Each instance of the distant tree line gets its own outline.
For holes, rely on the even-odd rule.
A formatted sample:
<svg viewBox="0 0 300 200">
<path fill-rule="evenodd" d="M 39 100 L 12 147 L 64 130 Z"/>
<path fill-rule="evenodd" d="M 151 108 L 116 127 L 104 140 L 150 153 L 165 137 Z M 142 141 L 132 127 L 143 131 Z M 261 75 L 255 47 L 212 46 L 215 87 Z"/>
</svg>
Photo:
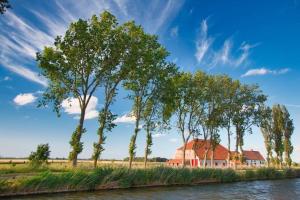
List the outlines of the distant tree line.
<svg viewBox="0 0 300 200">
<path fill-rule="evenodd" d="M 78 124 L 73 133 L 70 141 L 71 149 L 69 156 L 74 168 L 77 164 L 77 158 L 83 149 L 82 136 L 86 131 L 84 125 L 86 111 L 92 97 L 101 88 L 103 100 L 103 107 L 99 112 L 98 121 L 99 126 L 97 131 L 98 139 L 94 144 L 93 158 L 95 168 L 103 151 L 108 132 L 112 131 L 116 125 L 114 121 L 117 116 L 110 110 L 121 87 L 128 92 L 128 99 L 132 101 L 131 113 L 135 118 L 133 133 L 129 142 L 129 155 L 128 160 L 130 169 L 136 157 L 136 140 L 142 128 L 146 134 L 146 145 L 143 159 L 146 167 L 153 143 L 152 136 L 153 132 L 164 132 L 169 130 L 175 118 L 175 124 L 183 140 L 184 153 L 189 140 L 193 138 L 202 138 L 210 141 L 211 146 L 207 150 L 205 160 L 209 149 L 214 150 L 220 142 L 220 130 L 226 130 L 228 141 L 228 161 L 233 158 L 243 160 L 243 149 L 246 132 L 252 133 L 252 126 L 259 126 L 263 128 L 270 122 L 270 112 L 266 111 L 266 104 L 267 97 L 262 92 L 257 85 L 244 84 L 225 75 L 210 75 L 200 71 L 193 73 L 181 72 L 174 63 L 167 61 L 169 53 L 158 41 L 158 36 L 145 33 L 142 27 L 131 21 L 119 24 L 115 16 L 105 10 L 99 17 L 94 15 L 88 20 L 79 19 L 78 21 L 71 23 L 64 36 L 58 36 L 55 40 L 54 45 L 50 47 L 45 47 L 43 51 L 37 53 L 37 61 L 43 75 L 49 80 L 49 84 L 40 102 L 39 106 L 53 105 L 53 110 L 60 116 L 61 102 L 74 97 L 79 103 L 81 111 Z M 280 134 L 285 138 L 283 143 L 279 138 L 272 136 L 272 147 L 278 155 L 279 164 L 282 159 L 282 149 L 286 149 L 287 163 L 291 162 L 290 157 L 292 146 L 290 140 L 293 130 L 283 126 L 276 117 L 276 121 L 281 125 L 272 125 L 272 132 Z M 235 154 L 231 156 L 232 134 L 235 138 Z M 209 158 L 214 161 L 214 154 Z M 274 109 L 273 117 L 277 116 Z M 185 157 L 182 164 L 185 165 Z M 289 113 L 285 111 L 281 113 Z"/>
<path fill-rule="evenodd" d="M 148 161 L 151 162 L 165 162 L 169 160 L 166 158 L 158 157 L 154 157 L 152 158 L 148 158 Z M 145 161 L 145 157 L 136 157 L 132 160 L 138 162 L 143 162 Z M 124 161 L 129 161 L 129 157 L 127 157 L 122 160 Z"/>
</svg>

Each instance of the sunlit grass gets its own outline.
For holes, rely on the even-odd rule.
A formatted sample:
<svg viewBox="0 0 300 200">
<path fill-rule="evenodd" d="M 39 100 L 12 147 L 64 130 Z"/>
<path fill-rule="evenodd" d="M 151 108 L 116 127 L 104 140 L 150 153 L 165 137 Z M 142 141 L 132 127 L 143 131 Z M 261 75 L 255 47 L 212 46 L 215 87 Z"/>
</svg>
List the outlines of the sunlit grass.
<svg viewBox="0 0 300 200">
<path fill-rule="evenodd" d="M 46 191 L 50 192 L 54 191 L 77 190 L 90 190 L 110 188 L 123 188 L 147 186 L 152 186 L 175 185 L 180 184 L 184 185 L 214 182 L 229 182 L 253 180 L 277 179 L 299 177 L 300 173 L 300 169 L 289 169 L 279 170 L 272 168 L 266 168 L 242 170 L 224 169 L 200 169 L 161 167 L 154 167 L 145 169 L 139 168 L 130 169 L 126 167 L 117 166 L 113 167 L 109 165 L 92 170 L 74 169 L 58 173 L 49 170 L 41 172 L 36 175 L 25 177 L 21 177 L 11 180 L 4 180 L 0 181 L 0 190 L 2 193 L 17 192 L 33 192 Z"/>
</svg>

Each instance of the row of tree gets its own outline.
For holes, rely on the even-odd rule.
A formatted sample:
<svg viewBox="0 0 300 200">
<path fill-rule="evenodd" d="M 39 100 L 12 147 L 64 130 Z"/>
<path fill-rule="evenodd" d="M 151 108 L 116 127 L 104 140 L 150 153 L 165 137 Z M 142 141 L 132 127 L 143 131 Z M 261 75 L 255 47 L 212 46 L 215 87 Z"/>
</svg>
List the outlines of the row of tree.
<svg viewBox="0 0 300 200">
<path fill-rule="evenodd" d="M 280 105 L 276 104 L 272 108 L 266 107 L 265 109 L 266 113 L 266 117 L 262 120 L 261 131 L 263 135 L 266 149 L 267 151 L 267 160 L 268 166 L 272 164 L 273 165 L 281 168 L 283 164 L 283 161 L 285 161 L 285 165 L 290 167 L 292 163 L 291 154 L 293 151 L 293 147 L 291 143 L 291 137 L 293 133 L 294 129 L 293 121 L 290 117 L 290 115 L 288 111 L 284 105 Z M 273 152 L 277 155 L 273 158 Z M 283 152 L 285 157 L 283 160 Z"/>
<path fill-rule="evenodd" d="M 83 144 L 81 141 L 82 134 L 86 131 L 84 125 L 86 110 L 91 98 L 100 87 L 103 88 L 104 107 L 99 112 L 99 116 L 98 141 L 94 143 L 94 154 L 93 152 L 94 165 L 97 166 L 97 162 L 104 149 L 103 145 L 106 139 L 105 132 L 111 131 L 116 125 L 113 123 L 116 117 L 111 111 L 111 106 L 114 102 L 120 85 L 129 93 L 128 97 L 133 103 L 132 113 L 136 119 L 134 134 L 132 135 L 129 147 L 129 158 L 130 167 L 136 151 L 136 139 L 138 134 L 141 121 L 144 121 L 144 127 L 148 133 L 153 130 L 154 124 L 154 118 L 161 114 L 155 113 L 162 104 L 158 103 L 163 97 L 159 91 L 163 91 L 171 79 L 177 72 L 177 67 L 173 64 L 166 61 L 166 57 L 170 54 L 159 44 L 157 36 L 145 33 L 142 27 L 137 25 L 132 21 L 119 25 L 115 17 L 108 12 L 103 12 L 100 17 L 94 16 L 89 20 L 79 20 L 71 24 L 63 37 L 59 36 L 55 39 L 54 46 L 50 47 L 45 47 L 43 51 L 37 54 L 37 60 L 44 76 L 49 80 L 49 85 L 43 96 L 39 106 L 44 106 L 52 102 L 55 111 L 59 116 L 62 101 L 71 97 L 76 98 L 79 103 L 81 112 L 78 126 L 72 135 L 71 142 L 72 150 L 69 155 L 69 159 L 73 161 L 73 166 L 77 165 L 77 155 L 82 152 Z M 149 147 L 152 143 L 149 136 L 147 142 Z M 152 152 L 147 147 L 146 156 Z"/>
<path fill-rule="evenodd" d="M 228 141 L 228 160 L 231 160 L 231 137 L 234 128 L 236 140 L 235 150 L 243 153 L 244 136 L 247 131 L 251 132 L 253 125 L 260 126 L 269 115 L 265 108 L 266 97 L 261 91 L 257 85 L 246 85 L 225 75 L 209 75 L 200 71 L 193 74 L 179 71 L 175 64 L 167 61 L 168 52 L 158 41 L 157 36 L 145 33 L 142 27 L 137 25 L 132 21 L 120 25 L 115 17 L 107 11 L 102 13 L 100 17 L 94 16 L 88 20 L 79 20 L 71 24 L 63 37 L 58 35 L 52 47 L 45 47 L 42 52 L 37 53 L 37 60 L 43 75 L 49 80 L 49 84 L 40 103 L 40 107 L 52 103 L 55 110 L 59 116 L 62 100 L 73 98 L 78 100 L 81 112 L 78 125 L 72 135 L 70 143 L 72 149 L 68 158 L 73 161 L 73 166 L 77 166 L 77 158 L 84 148 L 81 138 L 85 131 L 84 125 L 86 110 L 91 98 L 99 88 L 103 88 L 103 107 L 99 112 L 98 141 L 94 143 L 94 152 L 92 156 L 95 168 L 103 150 L 107 134 L 117 125 L 113 123 L 117 116 L 111 112 L 111 107 L 121 86 L 128 92 L 128 97 L 132 102 L 132 114 L 136 119 L 133 133 L 129 145 L 129 167 L 131 167 L 136 151 L 136 140 L 142 126 L 146 133 L 145 160 L 145 167 L 151 151 L 153 132 L 169 129 L 174 120 L 183 140 L 185 150 L 187 142 L 192 138 L 198 138 L 202 135 L 205 140 L 211 140 L 211 149 L 214 150 L 220 141 L 220 129 L 227 129 Z"/>
</svg>

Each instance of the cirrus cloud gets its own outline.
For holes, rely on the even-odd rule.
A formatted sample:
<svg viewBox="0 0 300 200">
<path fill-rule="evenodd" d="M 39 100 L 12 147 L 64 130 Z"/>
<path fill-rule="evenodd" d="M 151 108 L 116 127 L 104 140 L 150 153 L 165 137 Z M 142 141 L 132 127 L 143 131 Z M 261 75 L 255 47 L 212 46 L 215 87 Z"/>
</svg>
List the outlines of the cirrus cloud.
<svg viewBox="0 0 300 200">
<path fill-rule="evenodd" d="M 259 68 L 255 69 L 251 69 L 249 70 L 240 77 L 258 76 L 267 75 L 269 74 L 274 75 L 279 75 L 284 74 L 290 71 L 290 69 L 289 68 L 285 68 L 277 70 L 272 70 L 265 68 Z"/>
</svg>

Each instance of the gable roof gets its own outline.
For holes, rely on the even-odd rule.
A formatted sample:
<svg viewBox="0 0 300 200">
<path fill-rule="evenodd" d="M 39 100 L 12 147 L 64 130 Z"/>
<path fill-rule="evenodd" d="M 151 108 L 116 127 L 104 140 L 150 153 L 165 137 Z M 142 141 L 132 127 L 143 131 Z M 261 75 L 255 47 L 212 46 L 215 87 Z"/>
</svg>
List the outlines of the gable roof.
<svg viewBox="0 0 300 200">
<path fill-rule="evenodd" d="M 207 155 L 207 159 L 208 161 L 211 157 L 212 152 L 210 149 L 210 140 L 196 139 L 193 140 L 187 143 L 186 150 L 195 150 L 195 152 L 199 159 L 203 160 L 205 156 L 205 152 L 209 149 Z M 214 151 L 214 160 L 227 160 L 228 156 L 228 149 L 223 146 L 219 144 Z M 183 150 L 183 146 L 177 149 L 178 150 Z"/>
<path fill-rule="evenodd" d="M 248 151 L 243 151 L 243 154 L 247 161 L 248 160 L 259 160 L 263 161 L 265 160 L 262 155 L 261 155 L 259 151 L 255 151 L 252 150 Z"/>
</svg>

